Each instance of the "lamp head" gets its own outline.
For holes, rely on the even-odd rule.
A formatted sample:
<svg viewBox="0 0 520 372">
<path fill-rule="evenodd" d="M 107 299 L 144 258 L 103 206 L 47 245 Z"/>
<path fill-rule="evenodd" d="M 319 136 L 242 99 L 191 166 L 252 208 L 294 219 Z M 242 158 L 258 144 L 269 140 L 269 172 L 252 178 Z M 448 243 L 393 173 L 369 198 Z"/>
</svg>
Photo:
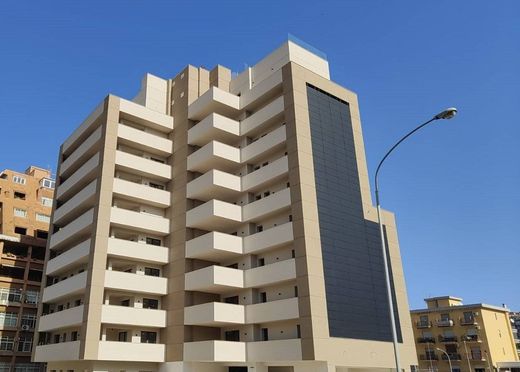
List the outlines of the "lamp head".
<svg viewBox="0 0 520 372">
<path fill-rule="evenodd" d="M 441 119 L 450 119 L 454 117 L 457 113 L 457 109 L 453 107 L 451 107 L 434 116 L 435 121 L 436 120 Z"/>
</svg>

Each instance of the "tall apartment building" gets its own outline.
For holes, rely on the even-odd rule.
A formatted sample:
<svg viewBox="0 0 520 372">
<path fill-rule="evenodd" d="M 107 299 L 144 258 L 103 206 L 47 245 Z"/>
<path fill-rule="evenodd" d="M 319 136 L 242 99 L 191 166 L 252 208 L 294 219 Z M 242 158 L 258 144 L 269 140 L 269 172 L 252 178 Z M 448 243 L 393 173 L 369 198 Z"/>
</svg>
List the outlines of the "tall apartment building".
<svg viewBox="0 0 520 372">
<path fill-rule="evenodd" d="M 8 170 L 0 171 L 0 371 L 5 372 L 39 371 L 42 366 L 36 363 L 31 363 L 31 353 L 36 322 L 37 306 L 42 278 L 47 237 L 53 200 L 54 184 L 50 171 L 31 166 L 24 173 Z"/>
<path fill-rule="evenodd" d="M 414 331 L 420 368 L 437 371 L 449 371 L 448 357 L 451 361 L 454 372 L 478 372 L 491 371 L 509 362 L 519 361 L 517 355 L 507 308 L 481 304 L 462 305 L 462 299 L 449 296 L 424 299 L 427 304 L 427 309 L 412 310 L 411 315 L 414 326 Z"/>
<path fill-rule="evenodd" d="M 60 147 L 56 200 L 45 270 L 46 280 L 34 360 L 47 363 L 49 371 L 138 371 L 258 372 L 376 370 L 394 367 L 393 350 L 376 213 L 372 204 L 356 95 L 331 81 L 326 56 L 291 39 L 260 62 L 236 76 L 220 65 L 210 71 L 190 65 L 169 81 L 146 75 L 140 94 L 132 101 L 109 95 Z M 394 219 L 390 212 L 385 215 L 403 366 L 417 363 Z"/>
</svg>

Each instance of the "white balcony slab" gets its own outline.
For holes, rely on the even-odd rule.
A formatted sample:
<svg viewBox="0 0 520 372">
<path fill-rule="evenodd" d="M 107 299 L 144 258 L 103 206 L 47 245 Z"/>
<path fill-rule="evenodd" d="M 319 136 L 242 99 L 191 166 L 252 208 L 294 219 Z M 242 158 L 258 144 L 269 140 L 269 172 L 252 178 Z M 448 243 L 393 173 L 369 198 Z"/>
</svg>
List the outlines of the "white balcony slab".
<svg viewBox="0 0 520 372">
<path fill-rule="evenodd" d="M 240 107 L 240 97 L 216 87 L 211 87 L 210 89 L 188 106 L 188 118 L 191 120 L 201 120 L 206 117 L 211 113 L 217 113 L 227 117 L 234 118 L 239 113 Z"/>
<path fill-rule="evenodd" d="M 122 272 L 110 270 L 105 270 L 105 287 L 108 288 L 127 292 L 142 293 L 148 294 L 165 295 L 167 294 L 167 278 L 142 275 L 131 273 Z"/>
<path fill-rule="evenodd" d="M 241 178 L 242 191 L 254 192 L 261 189 L 266 185 L 277 181 L 287 176 L 289 170 L 288 167 L 288 157 L 284 156 L 253 172 L 246 175 Z"/>
<path fill-rule="evenodd" d="M 250 116 L 240 122 L 240 135 L 245 135 L 253 137 L 258 134 L 259 131 L 268 126 L 279 120 L 283 117 L 284 109 L 284 97 L 280 96 Z"/>
<path fill-rule="evenodd" d="M 216 302 L 212 302 L 188 307 L 184 308 L 184 324 L 187 325 L 214 326 L 219 326 L 235 324 L 245 324 L 245 306 L 240 305 Z"/>
<path fill-rule="evenodd" d="M 60 247 L 70 241 L 76 241 L 80 237 L 86 233 L 91 227 L 93 222 L 94 212 L 93 208 L 84 213 L 68 224 L 63 227 L 55 233 L 51 235 L 50 240 L 50 249 L 55 249 Z"/>
<path fill-rule="evenodd" d="M 162 328 L 166 327 L 166 310 L 136 308 L 131 307 L 108 305 L 102 305 L 101 318 L 101 322 L 105 324 L 116 325 L 130 325 L 144 327 Z"/>
<path fill-rule="evenodd" d="M 165 358 L 165 344 L 138 343 L 109 341 L 99 341 L 98 356 L 98 360 L 115 361 L 144 362 L 164 362 Z"/>
<path fill-rule="evenodd" d="M 33 357 L 34 357 L 34 362 L 40 362 L 67 361 L 78 360 L 80 352 L 80 341 L 74 341 L 70 342 L 66 342 L 54 344 L 44 345 L 40 345 L 36 346 Z"/>
<path fill-rule="evenodd" d="M 261 287 L 275 283 L 279 283 L 296 279 L 296 274 L 295 259 L 286 260 L 277 262 L 264 266 L 258 267 L 244 271 L 244 287 L 247 288 Z"/>
<path fill-rule="evenodd" d="M 248 109 L 252 106 L 258 105 L 258 101 L 262 101 L 269 97 L 273 97 L 277 95 L 281 94 L 282 86 L 282 70 L 280 69 L 272 73 L 269 70 L 269 77 L 259 80 L 257 76 L 253 80 L 253 85 L 252 89 L 243 92 L 240 98 L 240 109 Z"/>
<path fill-rule="evenodd" d="M 169 165 L 160 163 L 155 161 L 138 156 L 118 150 L 116 152 L 116 157 L 115 161 L 117 168 L 128 172 L 140 175 L 165 181 L 171 180 L 171 168 Z"/>
<path fill-rule="evenodd" d="M 212 261 L 220 261 L 239 256 L 243 254 L 242 242 L 242 238 L 228 234 L 217 232 L 208 233 L 186 242 L 186 257 Z"/>
<path fill-rule="evenodd" d="M 95 200 L 97 183 L 97 179 L 95 179 L 77 193 L 65 203 L 55 210 L 53 217 L 53 223 L 61 226 L 70 222 L 70 220 L 76 217 L 78 212 L 86 209 L 94 204 Z"/>
<path fill-rule="evenodd" d="M 205 268 L 199 269 L 185 274 L 185 290 L 208 292 L 211 293 L 224 293 L 227 291 L 234 290 L 238 288 L 244 288 L 244 275 L 242 270 L 240 270 L 218 266 L 210 266 Z"/>
<path fill-rule="evenodd" d="M 89 115 L 82 123 L 64 142 L 62 146 L 62 150 L 64 154 L 70 154 L 73 148 L 79 148 L 76 146 L 77 142 L 81 137 L 85 137 L 85 133 L 92 130 L 93 127 L 104 110 L 105 105 L 105 101 L 103 100 Z"/>
<path fill-rule="evenodd" d="M 237 121 L 215 113 L 212 113 L 194 126 L 188 132 L 188 144 L 192 145 L 203 146 L 212 140 L 216 140 L 223 143 L 226 143 L 237 140 L 240 134 L 240 123 Z"/>
<path fill-rule="evenodd" d="M 83 293 L 85 291 L 87 279 L 87 272 L 85 271 L 54 284 L 43 289 L 42 301 L 46 303 L 51 302 L 55 302 L 63 298 Z"/>
<path fill-rule="evenodd" d="M 207 201 L 213 199 L 225 199 L 238 194 L 241 190 L 241 177 L 230 174 L 216 169 L 212 169 L 201 176 L 192 181 L 187 184 L 187 197 L 191 199 L 195 199 L 203 201 Z"/>
<path fill-rule="evenodd" d="M 224 171 L 230 171 L 236 168 L 240 165 L 241 157 L 240 149 L 217 141 L 211 141 L 187 157 L 187 167 L 189 171 L 204 173 L 212 169 L 216 169 Z"/>
<path fill-rule="evenodd" d="M 170 207 L 171 202 L 171 197 L 170 192 L 154 188 L 147 185 L 132 182 L 121 179 L 115 178 L 113 185 L 113 193 L 120 198 L 137 202 L 141 202 L 150 205 L 162 208 Z"/>
<path fill-rule="evenodd" d="M 290 208 L 291 202 L 290 188 L 284 189 L 252 203 L 246 205 L 242 207 L 242 214 L 243 222 L 256 221 Z"/>
<path fill-rule="evenodd" d="M 184 344 L 184 353 L 183 357 L 184 361 L 216 362 L 246 362 L 246 344 L 243 342 L 236 342 L 216 340 L 209 340 L 211 341 L 188 342 Z"/>
<path fill-rule="evenodd" d="M 46 267 L 46 275 L 57 275 L 75 266 L 88 262 L 88 259 L 90 252 L 91 239 L 88 239 L 80 243 L 69 249 L 63 253 L 49 260 Z"/>
<path fill-rule="evenodd" d="M 256 324 L 280 321 L 284 320 L 297 319 L 300 317 L 299 312 L 298 297 L 291 298 L 249 305 L 245 306 L 245 322 L 248 324 Z"/>
<path fill-rule="evenodd" d="M 38 332 L 48 332 L 52 330 L 60 329 L 69 327 L 78 326 L 83 322 L 84 304 L 76 307 L 71 308 L 61 311 L 41 316 L 39 319 Z"/>
<path fill-rule="evenodd" d="M 147 126 L 152 129 L 165 133 L 168 133 L 172 131 L 174 127 L 174 121 L 173 117 L 161 113 L 150 109 L 146 107 L 124 99 L 120 99 L 120 107 L 121 117 L 125 118 L 139 124 Z"/>
<path fill-rule="evenodd" d="M 243 238 L 243 254 L 257 254 L 261 252 L 288 244 L 292 242 L 294 238 L 292 221 L 263 231 L 262 232 L 247 236 Z"/>
<path fill-rule="evenodd" d="M 218 200 L 211 200 L 188 211 L 186 215 L 186 225 L 191 228 L 196 228 L 208 230 L 218 230 L 227 228 L 237 223 L 242 221 L 242 207 L 229 203 Z"/>
<path fill-rule="evenodd" d="M 144 232 L 146 232 L 163 236 L 169 234 L 170 226 L 169 219 L 162 217 L 138 212 L 115 207 L 111 208 L 110 222 L 115 226 L 129 228 Z"/>
<path fill-rule="evenodd" d="M 80 146 L 76 149 L 61 163 L 60 168 L 60 177 L 69 177 L 72 171 L 78 167 L 76 165 L 94 155 L 94 154 L 99 146 L 95 146 L 99 143 L 102 135 L 102 127 L 100 126 L 91 134 L 89 136 L 86 140 L 82 142 Z"/>
<path fill-rule="evenodd" d="M 158 246 L 147 244 L 140 242 L 135 242 L 111 237 L 108 240 L 108 247 L 107 252 L 108 256 L 131 260 L 134 261 L 139 261 L 153 263 L 164 264 L 168 263 L 169 251 L 167 247 Z"/>
<path fill-rule="evenodd" d="M 71 195 L 80 190 L 87 184 L 95 178 L 98 168 L 100 157 L 99 151 L 88 160 L 77 170 L 69 177 L 62 183 L 57 187 L 56 192 L 56 198 L 60 200 L 65 200 Z"/>
<path fill-rule="evenodd" d="M 266 153 L 281 149 L 285 145 L 286 137 L 286 128 L 284 124 L 276 129 L 270 132 L 256 141 L 252 143 L 241 149 L 241 162 L 253 162 Z"/>
<path fill-rule="evenodd" d="M 172 141 L 170 140 L 145 131 L 133 128 L 123 124 L 118 124 L 118 133 L 119 143 L 129 145 L 136 149 L 140 149 L 147 152 L 163 156 L 167 156 L 171 155 L 173 150 Z"/>
<path fill-rule="evenodd" d="M 301 339 L 288 339 L 286 340 L 278 340 L 254 342 L 248 342 L 246 347 L 247 349 L 247 358 L 248 362 L 279 361 L 297 361 L 302 360 L 302 356 Z"/>
</svg>

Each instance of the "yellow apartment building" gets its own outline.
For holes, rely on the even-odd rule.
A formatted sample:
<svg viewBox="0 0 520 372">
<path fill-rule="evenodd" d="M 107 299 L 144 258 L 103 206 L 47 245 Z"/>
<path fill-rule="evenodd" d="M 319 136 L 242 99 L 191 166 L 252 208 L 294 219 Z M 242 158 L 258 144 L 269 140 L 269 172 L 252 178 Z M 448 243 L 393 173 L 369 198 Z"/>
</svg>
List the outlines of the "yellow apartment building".
<svg viewBox="0 0 520 372">
<path fill-rule="evenodd" d="M 509 310 L 504 307 L 500 307 L 484 304 L 477 304 L 463 305 L 461 298 L 443 296 L 424 299 L 427 305 L 426 309 L 411 310 L 411 315 L 420 369 L 437 371 L 442 372 L 449 371 L 449 362 L 451 362 L 452 370 L 458 372 L 479 372 L 492 371 L 502 363 L 518 360 L 509 317 Z"/>
</svg>

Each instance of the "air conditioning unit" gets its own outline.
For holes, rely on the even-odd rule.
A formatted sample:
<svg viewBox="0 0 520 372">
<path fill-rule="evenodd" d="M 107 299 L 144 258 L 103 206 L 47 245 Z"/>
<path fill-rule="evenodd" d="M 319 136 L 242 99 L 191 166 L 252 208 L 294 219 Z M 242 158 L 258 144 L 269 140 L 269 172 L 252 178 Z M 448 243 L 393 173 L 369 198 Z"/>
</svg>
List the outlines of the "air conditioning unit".
<svg viewBox="0 0 520 372">
<path fill-rule="evenodd" d="M 26 331 L 29 330 L 30 330 L 30 329 L 29 325 L 23 325 L 22 324 L 21 329 Z"/>
</svg>

